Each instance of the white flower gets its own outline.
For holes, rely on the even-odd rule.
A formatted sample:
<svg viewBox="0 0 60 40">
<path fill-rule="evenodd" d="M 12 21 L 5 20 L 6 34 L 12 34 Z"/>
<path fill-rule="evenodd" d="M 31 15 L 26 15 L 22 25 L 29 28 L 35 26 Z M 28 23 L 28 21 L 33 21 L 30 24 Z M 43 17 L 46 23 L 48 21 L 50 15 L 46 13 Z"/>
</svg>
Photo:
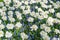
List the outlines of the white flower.
<svg viewBox="0 0 60 40">
<path fill-rule="evenodd" d="M 7 9 L 4 5 L 2 8 L 3 11 L 6 11 Z"/>
<path fill-rule="evenodd" d="M 44 1 L 40 0 L 44 3 L 48 3 L 48 0 L 42 0 Z"/>
<path fill-rule="evenodd" d="M 30 27 L 32 32 L 34 29 L 36 31 L 38 28 L 38 26 L 34 24 L 35 25 L 33 25 Z"/>
<path fill-rule="evenodd" d="M 21 37 L 23 40 L 28 38 L 28 34 L 27 36 L 23 31 L 20 35 L 21 35 Z"/>
<path fill-rule="evenodd" d="M 44 29 L 48 26 L 45 24 L 41 24 L 40 28 L 43 29 Z"/>
<path fill-rule="evenodd" d="M 44 40 L 50 40 L 50 37 L 48 36 L 43 37 Z"/>
<path fill-rule="evenodd" d="M 15 22 L 15 20 L 12 16 L 8 16 L 10 22 Z"/>
<path fill-rule="evenodd" d="M 47 34 L 45 31 L 41 31 L 40 34 L 43 38 L 44 37 L 48 35 Z"/>
<path fill-rule="evenodd" d="M 7 20 L 7 17 L 6 16 L 2 16 L 3 21 L 4 20 Z"/>
<path fill-rule="evenodd" d="M 6 16 L 6 12 L 1 12 L 1 16 L 4 16 L 2 17 Z"/>
<path fill-rule="evenodd" d="M 45 12 L 41 13 L 41 14 L 44 18 L 48 18 L 48 17 L 47 13 L 43 13 Z"/>
<path fill-rule="evenodd" d="M 42 2 L 41 5 L 42 7 L 47 9 L 49 7 L 47 5 Z"/>
<path fill-rule="evenodd" d="M 43 12 L 42 8 L 38 8 L 38 12 Z"/>
<path fill-rule="evenodd" d="M 20 13 L 17 11 L 15 12 L 18 19 L 21 20 L 22 18 L 21 13 Z"/>
<path fill-rule="evenodd" d="M 0 24 L 0 29 L 4 29 L 6 27 L 2 24 Z"/>
<path fill-rule="evenodd" d="M 0 2 L 0 7 L 4 6 L 3 2 Z"/>
<path fill-rule="evenodd" d="M 59 33 L 60 35 L 60 31 L 57 29 L 56 28 L 54 32 L 57 34 Z"/>
<path fill-rule="evenodd" d="M 2 31 L 0 31 L 0 37 L 3 37 L 4 36 L 4 32 Z"/>
<path fill-rule="evenodd" d="M 29 15 L 30 10 L 24 10 L 23 14 L 27 15 L 28 13 Z"/>
<path fill-rule="evenodd" d="M 40 19 L 44 19 L 44 17 L 39 15 L 38 18 L 38 19 L 42 20 Z"/>
<path fill-rule="evenodd" d="M 50 13 L 54 13 L 56 11 L 52 8 L 50 9 L 49 10 Z"/>
<path fill-rule="evenodd" d="M 18 21 L 15 25 L 16 28 L 18 29 L 22 27 L 22 24 L 19 22 Z"/>
<path fill-rule="evenodd" d="M 52 8 L 52 5 L 48 5 L 48 8 Z"/>
<path fill-rule="evenodd" d="M 7 29 L 13 29 L 15 27 L 14 24 L 8 24 L 6 25 Z"/>
<path fill-rule="evenodd" d="M 56 17 L 60 18 L 60 13 L 56 13 Z"/>
<path fill-rule="evenodd" d="M 24 10 L 25 8 L 25 6 L 21 6 L 20 8 Z"/>
<path fill-rule="evenodd" d="M 13 7 L 9 7 L 8 10 L 15 10 L 15 8 Z"/>
<path fill-rule="evenodd" d="M 0 20 L 0 25 L 2 22 L 2 20 Z"/>
<path fill-rule="evenodd" d="M 55 36 L 52 40 L 58 40 Z"/>
<path fill-rule="evenodd" d="M 10 16 L 13 16 L 13 11 L 8 11 L 8 15 Z"/>
<path fill-rule="evenodd" d="M 5 37 L 7 38 L 11 38 L 12 37 L 12 33 L 7 31 L 6 32 Z"/>
<path fill-rule="evenodd" d="M 36 9 L 38 9 L 38 6 L 35 6 Z"/>
<path fill-rule="evenodd" d="M 9 5 L 11 2 L 11 0 L 2 0 L 6 3 L 5 4 Z"/>
<path fill-rule="evenodd" d="M 34 20 L 34 18 L 30 17 L 26 20 L 29 22 L 33 22 Z"/>
<path fill-rule="evenodd" d="M 22 3 L 19 1 L 17 1 L 13 0 L 15 1 L 13 7 L 18 8 Z"/>
<path fill-rule="evenodd" d="M 58 9 L 60 6 L 60 2 L 58 0 L 56 3 L 52 3 L 55 9 Z"/>
<path fill-rule="evenodd" d="M 25 1 L 24 4 L 28 5 L 28 1 Z"/>
<path fill-rule="evenodd" d="M 51 31 L 50 27 L 45 27 L 45 29 L 44 30 L 49 33 Z"/>
<path fill-rule="evenodd" d="M 51 17 L 48 18 L 46 23 L 49 25 L 53 25 L 53 23 L 54 19 Z"/>
<path fill-rule="evenodd" d="M 54 19 L 53 23 L 59 23 L 60 25 L 60 20 L 58 19 Z"/>
<path fill-rule="evenodd" d="M 34 16 L 35 14 L 34 10 L 33 12 L 30 13 L 31 16 Z"/>
<path fill-rule="evenodd" d="M 2 11 L 4 10 L 0 9 L 0 13 L 4 12 Z"/>
</svg>

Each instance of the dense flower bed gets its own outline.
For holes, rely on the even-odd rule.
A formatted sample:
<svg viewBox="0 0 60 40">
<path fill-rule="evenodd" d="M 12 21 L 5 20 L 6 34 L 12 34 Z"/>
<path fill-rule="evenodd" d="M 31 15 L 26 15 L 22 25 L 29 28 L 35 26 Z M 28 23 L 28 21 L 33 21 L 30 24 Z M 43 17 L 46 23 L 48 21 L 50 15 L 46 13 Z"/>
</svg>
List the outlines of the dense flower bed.
<svg viewBox="0 0 60 40">
<path fill-rule="evenodd" d="M 60 1 L 58 1 L 52 0 L 54 1 L 50 0 L 3 0 L 3 2 L 0 2 L 0 40 L 60 40 Z"/>
</svg>

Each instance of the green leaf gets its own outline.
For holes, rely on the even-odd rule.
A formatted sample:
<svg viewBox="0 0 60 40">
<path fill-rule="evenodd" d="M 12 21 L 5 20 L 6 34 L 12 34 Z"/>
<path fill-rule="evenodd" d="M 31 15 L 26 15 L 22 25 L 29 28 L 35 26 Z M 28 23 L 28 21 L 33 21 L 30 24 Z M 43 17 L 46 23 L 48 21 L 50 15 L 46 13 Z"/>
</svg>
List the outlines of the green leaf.
<svg viewBox="0 0 60 40">
<path fill-rule="evenodd" d="M 3 0 L 0 0 L 0 2 L 3 2 Z"/>
</svg>

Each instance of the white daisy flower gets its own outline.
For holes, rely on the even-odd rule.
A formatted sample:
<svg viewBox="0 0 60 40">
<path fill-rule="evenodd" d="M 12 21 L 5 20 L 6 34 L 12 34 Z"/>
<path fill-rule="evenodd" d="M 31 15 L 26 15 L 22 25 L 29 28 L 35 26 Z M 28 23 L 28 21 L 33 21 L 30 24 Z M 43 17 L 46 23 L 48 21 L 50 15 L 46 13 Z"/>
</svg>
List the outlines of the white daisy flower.
<svg viewBox="0 0 60 40">
<path fill-rule="evenodd" d="M 7 38 L 11 38 L 12 37 L 12 33 L 7 31 L 6 32 L 5 37 Z"/>
<path fill-rule="evenodd" d="M 4 3 L 2 2 L 0 2 L 0 7 L 3 7 L 4 5 Z"/>
<path fill-rule="evenodd" d="M 60 35 L 60 31 L 57 29 L 56 28 L 54 32 L 57 34 L 59 33 Z"/>
<path fill-rule="evenodd" d="M 2 16 L 3 21 L 4 20 L 7 20 L 7 17 L 6 16 Z"/>
<path fill-rule="evenodd" d="M 33 22 L 34 20 L 34 18 L 30 17 L 26 20 L 29 22 Z"/>
<path fill-rule="evenodd" d="M 2 24 L 0 24 L 0 29 L 4 29 L 6 27 Z"/>
<path fill-rule="evenodd" d="M 3 37 L 4 36 L 4 32 L 2 31 L 0 31 L 0 37 Z"/>
<path fill-rule="evenodd" d="M 56 11 L 52 8 L 50 9 L 49 10 L 50 13 L 54 13 Z"/>
<path fill-rule="evenodd" d="M 15 27 L 14 24 L 8 24 L 6 25 L 7 29 L 13 29 Z"/>
<path fill-rule="evenodd" d="M 2 22 L 2 20 L 0 20 L 0 25 Z"/>
<path fill-rule="evenodd" d="M 19 22 L 18 21 L 15 25 L 15 28 L 18 29 L 22 27 L 22 24 Z"/>
<path fill-rule="evenodd" d="M 36 31 L 38 28 L 38 26 L 34 24 L 35 25 L 33 25 L 30 27 L 32 32 L 34 29 Z"/>
<path fill-rule="evenodd" d="M 27 35 L 23 32 L 19 35 L 21 35 L 22 40 L 27 39 L 28 39 L 28 35 Z"/>
<path fill-rule="evenodd" d="M 60 13 L 56 13 L 56 17 L 60 18 Z"/>
</svg>

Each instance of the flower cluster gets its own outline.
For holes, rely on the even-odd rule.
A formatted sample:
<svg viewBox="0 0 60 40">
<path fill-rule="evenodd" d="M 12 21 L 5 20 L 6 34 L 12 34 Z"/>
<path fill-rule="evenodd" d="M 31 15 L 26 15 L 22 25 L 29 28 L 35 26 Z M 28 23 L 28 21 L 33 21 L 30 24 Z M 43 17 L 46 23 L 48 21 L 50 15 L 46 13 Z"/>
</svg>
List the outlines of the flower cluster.
<svg viewBox="0 0 60 40">
<path fill-rule="evenodd" d="M 3 40 L 60 40 L 60 1 L 45 0 L 3 0 L 3 2 L 0 2 L 0 39 Z"/>
</svg>

